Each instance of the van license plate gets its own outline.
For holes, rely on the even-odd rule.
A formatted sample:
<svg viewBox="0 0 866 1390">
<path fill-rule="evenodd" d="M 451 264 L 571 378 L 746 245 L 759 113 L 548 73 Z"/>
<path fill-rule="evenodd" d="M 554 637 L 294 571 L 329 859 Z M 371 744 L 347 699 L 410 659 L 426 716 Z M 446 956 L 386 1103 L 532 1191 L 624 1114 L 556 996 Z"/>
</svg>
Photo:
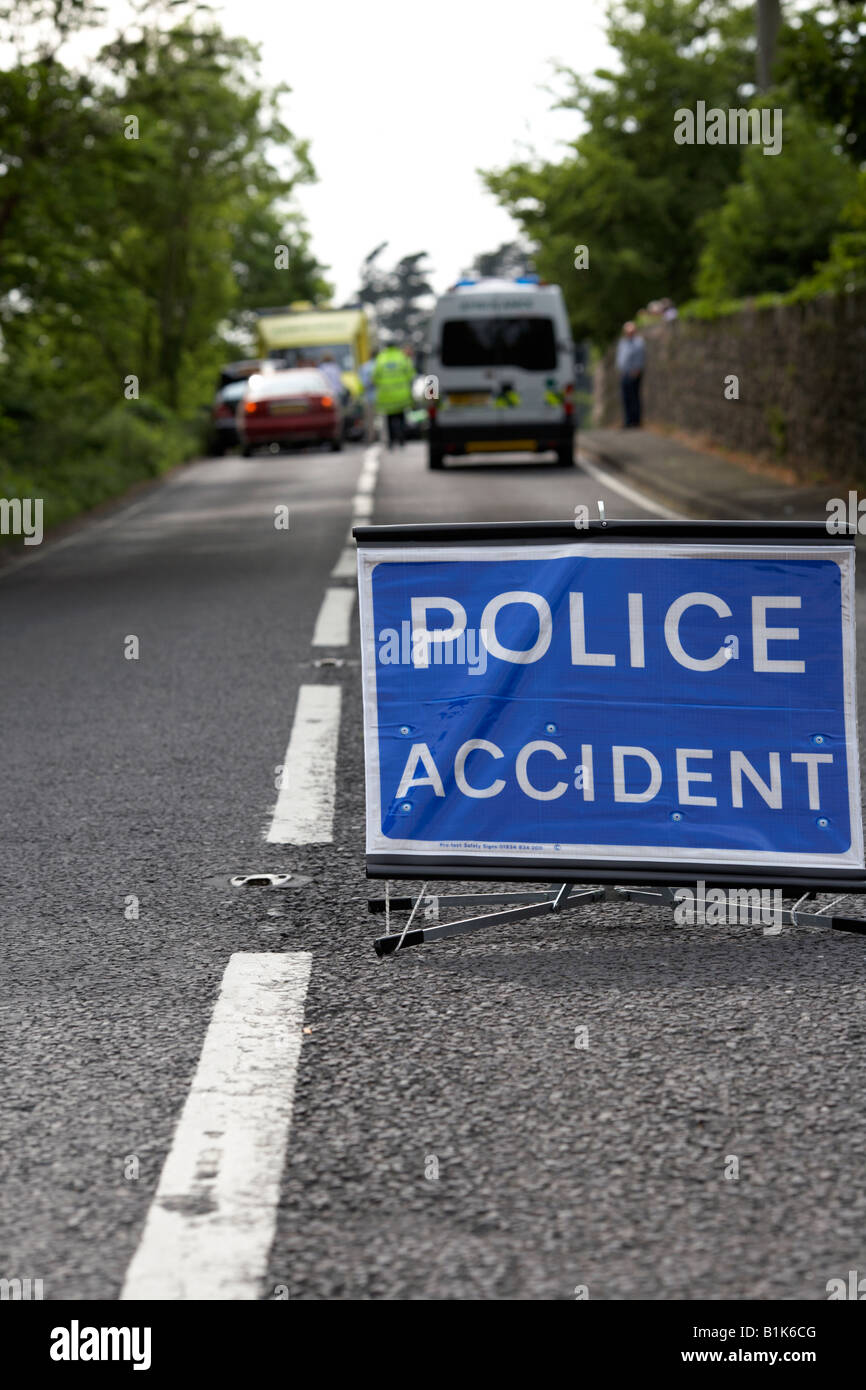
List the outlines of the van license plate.
<svg viewBox="0 0 866 1390">
<path fill-rule="evenodd" d="M 490 392 L 459 392 L 457 393 L 449 393 L 448 400 L 451 405 L 473 406 L 474 405 L 485 405 L 489 402 Z"/>
<path fill-rule="evenodd" d="M 538 443 L 534 440 L 496 440 L 494 441 L 480 441 L 468 442 L 465 446 L 466 452 L 536 451 Z"/>
</svg>

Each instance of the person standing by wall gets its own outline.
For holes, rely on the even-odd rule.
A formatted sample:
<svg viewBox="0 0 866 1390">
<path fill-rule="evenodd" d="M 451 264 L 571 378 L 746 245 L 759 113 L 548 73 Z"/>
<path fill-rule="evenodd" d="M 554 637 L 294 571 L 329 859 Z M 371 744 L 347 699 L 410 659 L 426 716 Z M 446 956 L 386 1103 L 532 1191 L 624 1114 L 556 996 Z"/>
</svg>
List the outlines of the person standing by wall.
<svg viewBox="0 0 866 1390">
<path fill-rule="evenodd" d="M 624 324 L 622 335 L 619 340 L 616 353 L 616 364 L 620 377 L 623 408 L 624 428 L 641 426 L 641 406 L 640 391 L 646 356 L 645 342 L 637 332 L 635 324 L 630 321 Z"/>
<path fill-rule="evenodd" d="M 412 384 L 414 377 L 413 365 L 405 353 L 394 344 L 378 352 L 373 371 L 373 382 L 376 394 L 376 409 L 387 417 L 388 449 L 396 442 L 402 447 L 405 442 L 405 411 L 412 406 Z"/>
</svg>

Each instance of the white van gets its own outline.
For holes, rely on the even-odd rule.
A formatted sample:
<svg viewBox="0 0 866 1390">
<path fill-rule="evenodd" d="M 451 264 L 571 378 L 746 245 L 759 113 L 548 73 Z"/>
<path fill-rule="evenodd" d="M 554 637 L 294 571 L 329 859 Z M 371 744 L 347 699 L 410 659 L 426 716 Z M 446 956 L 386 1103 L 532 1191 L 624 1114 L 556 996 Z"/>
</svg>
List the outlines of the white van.
<svg viewBox="0 0 866 1390">
<path fill-rule="evenodd" d="M 438 380 L 438 399 L 429 403 L 429 468 L 440 469 L 448 456 L 495 452 L 554 452 L 560 465 L 574 464 L 574 351 L 563 297 L 559 286 L 540 284 L 533 275 L 514 280 L 486 279 L 461 281 L 438 300 L 432 317 L 426 363 L 427 376 Z"/>
</svg>

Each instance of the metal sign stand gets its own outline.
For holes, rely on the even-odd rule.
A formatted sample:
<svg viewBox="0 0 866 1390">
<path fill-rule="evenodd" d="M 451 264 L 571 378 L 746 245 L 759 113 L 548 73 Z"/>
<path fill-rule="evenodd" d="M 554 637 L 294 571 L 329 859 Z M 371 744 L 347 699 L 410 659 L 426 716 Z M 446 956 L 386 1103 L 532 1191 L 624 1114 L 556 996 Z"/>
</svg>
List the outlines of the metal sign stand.
<svg viewBox="0 0 866 1390">
<path fill-rule="evenodd" d="M 393 897 L 386 881 L 386 897 L 368 899 L 368 911 L 386 914 L 386 934 L 374 940 L 374 950 L 380 959 L 407 947 L 427 943 L 448 937 L 468 934 L 490 926 L 543 916 L 600 901 L 630 901 L 652 906 L 675 906 L 673 887 L 650 890 L 612 886 L 589 888 L 574 892 L 577 885 L 570 882 L 562 883 L 551 897 L 552 890 L 445 894 L 428 894 L 426 881 L 416 897 Z M 803 902 L 814 901 L 823 890 L 818 887 L 803 893 L 793 908 L 779 911 L 780 923 L 764 927 L 764 935 L 776 935 L 785 926 L 825 926 L 866 936 L 866 920 L 828 915 L 848 894 L 842 894 L 816 912 L 800 911 Z M 517 902 L 521 905 L 449 922 L 439 922 L 440 908 Z M 410 915 L 402 931 L 390 931 L 390 913 L 408 910 Z M 425 926 L 412 928 L 412 924 L 422 906 Z"/>
</svg>

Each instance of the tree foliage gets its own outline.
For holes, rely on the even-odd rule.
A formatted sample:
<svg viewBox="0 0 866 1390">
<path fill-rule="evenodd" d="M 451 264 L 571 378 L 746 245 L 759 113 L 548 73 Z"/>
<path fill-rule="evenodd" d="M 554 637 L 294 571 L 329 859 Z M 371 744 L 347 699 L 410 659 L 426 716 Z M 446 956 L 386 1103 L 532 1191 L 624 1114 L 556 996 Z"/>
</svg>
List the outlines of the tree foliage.
<svg viewBox="0 0 866 1390">
<path fill-rule="evenodd" d="M 531 249 L 524 245 L 519 241 L 512 240 L 501 244 L 496 250 L 477 255 L 472 264 L 471 273 L 479 277 L 512 279 L 521 275 L 533 273 L 534 263 Z"/>
<path fill-rule="evenodd" d="M 729 189 L 721 208 L 705 218 L 700 228 L 704 243 L 696 283 L 699 295 L 710 300 L 788 291 L 798 280 L 813 273 L 818 263 L 826 256 L 843 211 L 857 191 L 857 173 L 851 161 L 838 151 L 833 134 L 817 129 L 811 119 L 789 107 L 785 111 L 783 153 L 766 158 L 758 146 L 744 150 L 741 176 Z M 821 189 L 820 199 L 815 197 L 816 187 Z"/>
<path fill-rule="evenodd" d="M 291 196 L 295 186 L 314 177 L 306 144 L 286 128 L 279 114 L 282 91 L 263 89 L 258 77 L 256 49 L 245 40 L 226 36 L 203 7 L 159 2 L 142 5 L 139 22 L 107 42 L 88 71 L 66 65 L 61 54 L 67 37 L 102 17 L 92 0 L 19 0 L 0 12 L 0 38 L 12 44 L 18 56 L 0 75 L 0 328 L 4 369 L 0 376 L 0 442 L 9 476 L 28 458 L 48 472 L 74 474 L 101 438 L 117 448 L 123 429 L 99 430 L 100 419 L 138 413 L 139 427 L 155 426 L 154 413 L 189 419 L 210 398 L 227 327 L 251 306 L 319 295 L 326 287 Z M 281 245 L 288 249 L 288 267 L 275 254 Z M 57 417 L 65 419 L 64 437 L 53 426 Z"/>
<path fill-rule="evenodd" d="M 607 36 L 618 57 L 618 66 L 598 70 L 590 81 L 562 67 L 559 78 L 567 87 L 558 105 L 575 111 L 586 125 L 563 162 L 523 162 L 485 174 L 485 183 L 512 214 L 534 248 L 536 266 L 543 277 L 563 285 L 576 336 L 605 341 L 648 299 L 668 295 L 677 300 L 689 295 L 698 255 L 696 227 L 706 212 L 719 205 L 740 161 L 737 147 L 716 146 L 708 160 L 706 147 L 674 144 L 674 111 L 698 103 L 728 107 L 754 62 L 749 50 L 753 9 L 709 0 L 619 0 L 610 7 Z M 589 247 L 589 270 L 575 270 L 575 246 Z"/>
<path fill-rule="evenodd" d="M 832 126 L 839 136 L 839 142 L 855 160 L 862 161 L 866 156 L 866 5 L 845 0 L 826 0 L 807 12 L 791 11 L 780 35 L 779 57 L 775 70 L 776 79 L 807 110 L 819 121 Z"/>
<path fill-rule="evenodd" d="M 730 0 L 612 0 L 606 33 L 617 60 L 587 80 L 562 67 L 559 79 L 567 85 L 559 106 L 574 110 L 585 125 L 560 162 L 526 160 L 483 174 L 487 186 L 511 213 L 531 245 L 538 272 L 563 286 L 576 337 L 607 343 L 623 322 L 651 300 L 668 296 L 681 304 L 700 292 L 705 301 L 723 302 L 737 295 L 789 291 L 833 251 L 838 274 L 850 276 L 860 254 L 855 187 L 857 153 L 866 135 L 866 24 L 863 4 L 820 4 L 805 12 L 786 7 L 775 73 L 779 86 L 759 101 L 754 92 L 755 6 Z M 676 111 L 697 108 L 727 110 L 765 104 L 783 111 L 784 147 L 776 157 L 738 144 L 676 144 L 673 139 Z M 584 259 L 575 250 L 588 249 L 588 268 L 578 268 Z"/>
<path fill-rule="evenodd" d="M 429 269 L 425 264 L 427 252 L 419 252 L 404 256 L 390 270 L 379 265 L 379 258 L 388 245 L 384 242 L 369 252 L 362 265 L 357 299 L 374 311 L 380 337 L 385 340 L 412 345 L 417 352 L 422 346 L 430 313 L 430 303 L 433 291 L 428 279 Z"/>
</svg>

